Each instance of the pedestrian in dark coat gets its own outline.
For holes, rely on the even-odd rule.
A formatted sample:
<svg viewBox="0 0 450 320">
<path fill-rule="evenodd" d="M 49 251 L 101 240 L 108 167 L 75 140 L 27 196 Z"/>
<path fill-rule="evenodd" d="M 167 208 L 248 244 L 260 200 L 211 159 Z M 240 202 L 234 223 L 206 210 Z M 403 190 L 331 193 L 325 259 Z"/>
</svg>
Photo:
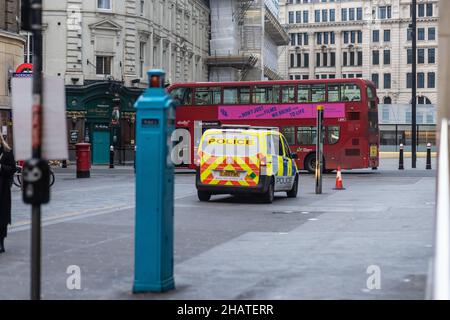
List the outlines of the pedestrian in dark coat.
<svg viewBox="0 0 450 320">
<path fill-rule="evenodd" d="M 11 222 L 11 189 L 13 176 L 16 171 L 16 166 L 12 150 L 8 145 L 0 133 L 0 254 L 5 252 L 4 240 L 7 236 L 7 227 Z"/>
</svg>

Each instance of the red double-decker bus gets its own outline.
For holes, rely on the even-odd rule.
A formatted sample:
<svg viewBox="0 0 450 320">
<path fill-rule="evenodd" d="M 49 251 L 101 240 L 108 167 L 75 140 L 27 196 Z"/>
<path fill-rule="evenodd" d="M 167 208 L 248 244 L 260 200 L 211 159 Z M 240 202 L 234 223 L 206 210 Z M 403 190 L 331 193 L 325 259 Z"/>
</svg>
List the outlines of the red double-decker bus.
<svg viewBox="0 0 450 320">
<path fill-rule="evenodd" d="M 326 170 L 331 171 L 340 167 L 344 169 L 375 168 L 379 167 L 379 147 L 378 102 L 374 84 L 366 79 L 348 79 L 306 80 L 205 83 L 192 83 L 174 84 L 168 88 L 176 104 L 176 129 L 186 130 L 190 137 L 189 148 L 185 148 L 179 152 L 189 152 L 181 156 L 184 160 L 181 166 L 196 168 L 196 151 L 202 133 L 207 129 L 225 124 L 278 127 L 287 139 L 292 151 L 298 154 L 297 167 L 313 172 L 315 168 L 316 129 L 317 105 L 324 105 L 324 135 L 324 164 Z"/>
</svg>

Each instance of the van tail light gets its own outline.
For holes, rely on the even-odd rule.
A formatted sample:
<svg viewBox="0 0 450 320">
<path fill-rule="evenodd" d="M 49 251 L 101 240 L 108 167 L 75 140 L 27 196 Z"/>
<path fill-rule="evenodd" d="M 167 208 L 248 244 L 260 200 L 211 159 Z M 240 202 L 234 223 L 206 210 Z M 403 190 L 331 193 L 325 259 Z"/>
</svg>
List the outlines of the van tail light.
<svg viewBox="0 0 450 320">
<path fill-rule="evenodd" d="M 267 157 L 261 156 L 260 157 L 260 166 L 265 166 L 267 165 L 266 158 Z"/>
</svg>

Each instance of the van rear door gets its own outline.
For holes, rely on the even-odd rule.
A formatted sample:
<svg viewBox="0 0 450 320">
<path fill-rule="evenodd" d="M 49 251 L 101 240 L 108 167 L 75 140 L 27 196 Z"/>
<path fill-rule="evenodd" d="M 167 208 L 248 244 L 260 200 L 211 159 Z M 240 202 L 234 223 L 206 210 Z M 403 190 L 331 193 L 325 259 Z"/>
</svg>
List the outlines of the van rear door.
<svg viewBox="0 0 450 320">
<path fill-rule="evenodd" d="M 246 186 L 256 186 L 259 181 L 260 170 L 259 149 L 259 138 L 257 134 L 242 132 L 232 132 L 227 131 L 218 133 L 205 133 L 202 142 L 200 153 L 201 160 L 200 167 L 200 179 L 203 184 L 219 185 Z"/>
</svg>

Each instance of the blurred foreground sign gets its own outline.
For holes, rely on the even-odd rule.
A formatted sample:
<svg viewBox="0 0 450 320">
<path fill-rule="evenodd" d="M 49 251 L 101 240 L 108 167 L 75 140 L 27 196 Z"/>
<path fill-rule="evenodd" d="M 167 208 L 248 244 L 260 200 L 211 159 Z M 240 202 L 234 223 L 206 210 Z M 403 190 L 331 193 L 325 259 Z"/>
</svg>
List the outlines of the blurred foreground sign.
<svg viewBox="0 0 450 320">
<path fill-rule="evenodd" d="M 43 158 L 50 160 L 62 160 L 68 158 L 67 125 L 66 121 L 65 92 L 64 80 L 58 77 L 44 77 L 43 110 L 42 153 Z M 15 159 L 20 160 L 31 159 L 32 123 L 32 78 L 12 78 L 12 99 L 13 121 L 13 132 Z"/>
</svg>

